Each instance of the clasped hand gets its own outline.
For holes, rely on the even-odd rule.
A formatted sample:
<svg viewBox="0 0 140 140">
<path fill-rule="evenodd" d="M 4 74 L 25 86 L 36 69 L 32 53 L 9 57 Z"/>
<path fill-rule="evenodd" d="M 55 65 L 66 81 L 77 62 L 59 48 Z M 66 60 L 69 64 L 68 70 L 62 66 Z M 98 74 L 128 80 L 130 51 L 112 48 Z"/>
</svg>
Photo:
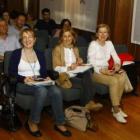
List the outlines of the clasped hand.
<svg viewBox="0 0 140 140">
<path fill-rule="evenodd" d="M 72 63 L 70 67 L 69 66 L 69 70 L 73 70 L 78 66 L 82 65 L 83 63 L 82 57 L 81 59 L 80 57 L 76 59 L 76 63 Z"/>
</svg>

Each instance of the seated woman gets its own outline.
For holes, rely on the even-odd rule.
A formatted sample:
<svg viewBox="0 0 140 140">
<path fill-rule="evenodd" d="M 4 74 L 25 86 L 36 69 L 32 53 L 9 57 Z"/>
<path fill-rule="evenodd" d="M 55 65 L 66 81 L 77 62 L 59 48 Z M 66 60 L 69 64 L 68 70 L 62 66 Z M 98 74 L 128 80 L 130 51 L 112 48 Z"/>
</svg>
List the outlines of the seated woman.
<svg viewBox="0 0 140 140">
<path fill-rule="evenodd" d="M 2 13 L 2 17 L 4 17 L 8 25 L 10 26 L 10 15 L 8 11 L 3 11 Z"/>
<path fill-rule="evenodd" d="M 28 27 L 33 29 L 35 24 L 36 24 L 37 20 L 33 20 L 33 14 L 29 13 L 27 13 L 26 16 L 26 24 Z"/>
<path fill-rule="evenodd" d="M 96 34 L 95 41 L 92 41 L 89 46 L 88 51 L 88 63 L 92 64 L 94 67 L 94 71 L 93 76 L 94 82 L 99 83 L 105 84 L 105 85 L 109 86 L 110 96 L 112 104 L 113 107 L 112 107 L 111 111 L 113 112 L 113 116 L 115 117 L 118 122 L 122 123 L 126 123 L 126 121 L 125 117 L 127 117 L 127 113 L 126 115 L 119 107 L 122 95 L 124 90 L 125 84 L 125 78 L 119 74 L 115 74 L 120 70 L 121 66 L 120 65 L 120 60 L 116 52 L 112 43 L 109 39 L 110 35 L 110 28 L 105 24 L 99 24 L 96 30 Z M 108 62 L 111 56 L 112 56 L 114 61 L 114 65 L 112 69 L 110 71 L 108 68 L 109 65 Z"/>
<path fill-rule="evenodd" d="M 33 87 L 28 85 L 27 82 L 31 82 L 37 79 L 38 76 L 43 78 L 46 80 L 50 80 L 46 70 L 46 60 L 44 55 L 40 52 L 33 49 L 33 46 L 36 40 L 35 36 L 34 35 L 34 31 L 31 29 L 25 29 L 21 32 L 21 36 L 23 47 L 22 49 L 15 50 L 12 54 L 10 61 L 9 68 L 9 74 L 12 74 L 16 76 L 18 80 L 17 89 L 16 89 L 18 93 L 25 95 L 29 95 L 34 96 L 34 99 L 32 103 L 29 120 L 26 122 L 25 127 L 30 133 L 30 134 L 34 136 L 39 137 L 41 136 L 41 132 L 39 131 L 38 124 L 40 121 L 41 112 L 43 107 L 44 107 L 46 99 L 49 98 L 51 102 L 52 107 L 55 119 L 55 124 L 54 129 L 59 132 L 63 135 L 68 137 L 71 136 L 70 130 L 69 132 L 64 125 L 65 125 L 65 120 L 64 116 L 61 92 L 55 85 L 51 86 L 43 87 Z"/>
<path fill-rule="evenodd" d="M 60 24 L 60 29 L 57 29 L 53 37 L 59 37 L 60 35 L 61 30 L 62 28 L 67 26 L 70 27 L 71 27 L 71 23 L 69 19 L 63 19 Z"/>
<path fill-rule="evenodd" d="M 103 106 L 99 103 L 95 104 L 93 100 L 94 98 L 95 92 L 93 84 L 92 72 L 93 71 L 89 70 L 81 74 L 73 74 L 69 73 L 69 71 L 75 69 L 76 67 L 77 66 L 82 64 L 83 62 L 82 58 L 79 57 L 79 51 L 77 47 L 75 45 L 75 41 L 76 35 L 72 28 L 70 27 L 63 27 L 60 33 L 60 41 L 59 45 L 56 46 L 53 51 L 53 66 L 54 70 L 59 72 L 60 74 L 65 73 L 69 74 L 70 78 L 68 79 L 71 81 L 68 81 L 72 84 L 72 88 L 76 88 L 80 90 L 81 91 L 80 96 L 81 94 L 80 101 L 80 102 L 82 106 L 86 106 L 87 109 L 91 109 L 95 111 L 100 110 L 102 107 Z M 65 88 L 70 88 L 70 84 L 64 86 L 68 86 Z"/>
</svg>

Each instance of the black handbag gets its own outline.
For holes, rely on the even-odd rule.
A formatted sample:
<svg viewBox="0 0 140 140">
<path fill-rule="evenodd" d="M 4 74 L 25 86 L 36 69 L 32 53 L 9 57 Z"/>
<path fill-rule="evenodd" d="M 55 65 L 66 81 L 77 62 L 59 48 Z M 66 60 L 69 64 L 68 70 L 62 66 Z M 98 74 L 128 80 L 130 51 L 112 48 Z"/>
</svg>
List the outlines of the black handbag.
<svg viewBox="0 0 140 140">
<path fill-rule="evenodd" d="M 1 75 L 0 79 L 1 83 L 0 88 L 0 123 L 2 127 L 4 127 L 10 131 L 16 132 L 22 125 L 21 122 L 18 117 L 16 113 L 15 112 L 15 107 L 16 99 L 14 94 L 12 97 L 10 97 L 6 94 L 4 94 L 4 90 L 3 92 L 4 87 L 6 84 L 7 82 L 11 87 L 15 86 L 17 81 L 15 77 L 7 75 Z"/>
</svg>

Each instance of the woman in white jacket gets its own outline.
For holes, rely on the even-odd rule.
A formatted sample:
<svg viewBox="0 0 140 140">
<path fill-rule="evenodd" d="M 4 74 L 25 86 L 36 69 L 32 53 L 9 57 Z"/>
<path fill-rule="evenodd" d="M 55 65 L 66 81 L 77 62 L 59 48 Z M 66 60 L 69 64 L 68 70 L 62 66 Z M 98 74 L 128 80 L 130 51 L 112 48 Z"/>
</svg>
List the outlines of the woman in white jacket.
<svg viewBox="0 0 140 140">
<path fill-rule="evenodd" d="M 120 64 L 120 60 L 117 54 L 111 41 L 109 41 L 110 30 L 107 24 L 99 24 L 96 30 L 96 35 L 95 40 L 90 43 L 88 50 L 88 55 L 87 60 L 88 58 L 88 63 L 92 64 L 94 66 L 94 70 L 93 77 L 95 83 L 101 83 L 106 85 L 109 86 L 110 96 L 112 104 L 112 108 L 111 111 L 113 112 L 113 116 L 115 117 L 118 122 L 122 123 L 126 123 L 126 121 L 125 117 L 127 117 L 127 113 L 126 115 L 119 107 L 122 95 L 124 90 L 125 82 L 125 78 L 119 74 L 116 73 L 121 69 Z M 111 56 L 113 56 L 112 57 L 114 61 L 114 65 L 112 69 L 110 71 L 108 68 L 109 64 L 108 62 Z"/>
</svg>

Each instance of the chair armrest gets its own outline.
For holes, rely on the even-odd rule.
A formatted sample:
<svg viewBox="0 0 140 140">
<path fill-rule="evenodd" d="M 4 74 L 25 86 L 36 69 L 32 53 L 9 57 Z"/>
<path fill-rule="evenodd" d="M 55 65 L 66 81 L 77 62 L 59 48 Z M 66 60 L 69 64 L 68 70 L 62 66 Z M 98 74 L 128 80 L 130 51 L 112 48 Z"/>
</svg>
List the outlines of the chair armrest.
<svg viewBox="0 0 140 140">
<path fill-rule="evenodd" d="M 17 80 L 16 76 L 12 75 L 8 75 L 7 79 L 8 77 L 7 81 L 8 80 L 10 86 L 16 85 L 17 84 Z"/>
<path fill-rule="evenodd" d="M 51 70 L 47 70 L 48 75 L 49 75 L 52 80 L 57 80 L 55 79 L 59 78 L 59 73 L 57 71 Z"/>
</svg>

